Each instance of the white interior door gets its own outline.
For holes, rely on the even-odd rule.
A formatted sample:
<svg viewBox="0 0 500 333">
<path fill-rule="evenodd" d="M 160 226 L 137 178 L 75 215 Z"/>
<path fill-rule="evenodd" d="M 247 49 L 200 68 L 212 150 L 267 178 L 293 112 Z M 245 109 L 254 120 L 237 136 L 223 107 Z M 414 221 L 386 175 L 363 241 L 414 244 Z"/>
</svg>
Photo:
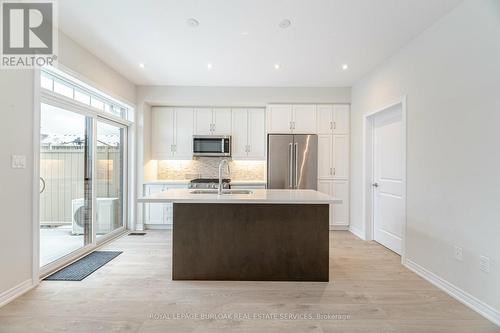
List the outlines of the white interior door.
<svg viewBox="0 0 500 333">
<path fill-rule="evenodd" d="M 401 255 L 404 218 L 403 173 L 403 149 L 402 114 L 401 105 L 373 117 L 373 178 L 374 200 L 374 240 Z"/>
</svg>

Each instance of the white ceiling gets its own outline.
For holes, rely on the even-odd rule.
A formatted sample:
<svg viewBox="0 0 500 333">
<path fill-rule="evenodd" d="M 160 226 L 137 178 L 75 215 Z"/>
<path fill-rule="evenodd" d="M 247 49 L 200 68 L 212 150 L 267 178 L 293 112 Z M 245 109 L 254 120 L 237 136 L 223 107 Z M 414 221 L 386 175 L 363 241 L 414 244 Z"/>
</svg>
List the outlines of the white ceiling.
<svg viewBox="0 0 500 333">
<path fill-rule="evenodd" d="M 460 0 L 105 0 L 59 0 L 59 22 L 61 30 L 137 85 L 247 86 L 350 86 L 356 81 L 458 4 Z M 279 22 L 287 18 L 293 22 L 288 29 L 278 27 Z M 188 18 L 195 18 L 200 24 L 196 29 L 187 24 Z M 344 72 L 340 67 L 346 63 L 350 68 Z M 206 69 L 209 62 L 213 64 L 212 70 Z M 145 69 L 139 68 L 138 63 L 145 63 Z M 280 70 L 274 68 L 275 62 L 280 64 Z"/>
</svg>

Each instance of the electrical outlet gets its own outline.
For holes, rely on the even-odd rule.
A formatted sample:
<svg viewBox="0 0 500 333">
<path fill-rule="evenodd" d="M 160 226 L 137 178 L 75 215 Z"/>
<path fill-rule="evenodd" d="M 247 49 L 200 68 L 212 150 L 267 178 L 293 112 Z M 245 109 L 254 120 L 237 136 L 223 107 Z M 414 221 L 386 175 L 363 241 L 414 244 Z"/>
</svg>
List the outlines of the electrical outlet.
<svg viewBox="0 0 500 333">
<path fill-rule="evenodd" d="M 490 271 L 490 258 L 485 256 L 480 256 L 480 270 L 486 273 L 489 273 Z"/>
<path fill-rule="evenodd" d="M 463 261 L 463 251 L 461 247 L 457 246 L 455 246 L 454 251 L 455 251 L 454 253 L 455 259 L 459 261 Z"/>
<path fill-rule="evenodd" d="M 12 155 L 12 163 L 11 167 L 17 169 L 22 169 L 26 168 L 26 156 L 24 155 Z"/>
</svg>

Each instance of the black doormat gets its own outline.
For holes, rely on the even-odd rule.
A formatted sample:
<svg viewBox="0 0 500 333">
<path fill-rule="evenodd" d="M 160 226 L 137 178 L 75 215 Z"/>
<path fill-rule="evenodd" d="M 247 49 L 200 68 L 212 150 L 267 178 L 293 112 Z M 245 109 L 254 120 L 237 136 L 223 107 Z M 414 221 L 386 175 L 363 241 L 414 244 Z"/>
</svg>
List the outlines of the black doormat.
<svg viewBox="0 0 500 333">
<path fill-rule="evenodd" d="M 122 253 L 122 251 L 95 251 L 82 258 L 68 266 L 52 274 L 43 280 L 56 281 L 80 281 L 82 280 L 113 259 Z"/>
<path fill-rule="evenodd" d="M 144 232 L 132 232 L 127 235 L 132 236 L 143 236 L 147 234 Z"/>
</svg>

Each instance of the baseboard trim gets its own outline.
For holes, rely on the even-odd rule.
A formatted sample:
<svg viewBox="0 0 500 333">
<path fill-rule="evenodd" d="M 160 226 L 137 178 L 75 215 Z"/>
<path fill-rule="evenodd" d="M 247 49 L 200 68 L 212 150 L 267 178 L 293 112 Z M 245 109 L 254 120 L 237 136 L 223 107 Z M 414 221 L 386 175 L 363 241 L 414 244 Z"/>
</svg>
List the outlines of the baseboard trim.
<svg viewBox="0 0 500 333">
<path fill-rule="evenodd" d="M 28 279 L 10 289 L 5 291 L 0 294 L 0 307 L 4 306 L 5 305 L 32 289 L 34 286 L 32 279 Z"/>
<path fill-rule="evenodd" d="M 172 225 L 170 224 L 146 224 L 144 230 L 170 230 L 172 229 Z"/>
<path fill-rule="evenodd" d="M 349 226 L 347 225 L 330 225 L 330 230 L 333 231 L 345 231 L 349 230 Z"/>
<path fill-rule="evenodd" d="M 500 312 L 466 292 L 433 273 L 425 268 L 406 258 L 404 265 L 411 270 L 423 278 L 448 294 L 463 304 L 467 306 L 500 327 Z"/>
<path fill-rule="evenodd" d="M 364 236 L 364 232 L 360 229 L 351 225 L 348 230 L 352 233 L 359 238 L 363 240 L 366 240 Z"/>
</svg>

